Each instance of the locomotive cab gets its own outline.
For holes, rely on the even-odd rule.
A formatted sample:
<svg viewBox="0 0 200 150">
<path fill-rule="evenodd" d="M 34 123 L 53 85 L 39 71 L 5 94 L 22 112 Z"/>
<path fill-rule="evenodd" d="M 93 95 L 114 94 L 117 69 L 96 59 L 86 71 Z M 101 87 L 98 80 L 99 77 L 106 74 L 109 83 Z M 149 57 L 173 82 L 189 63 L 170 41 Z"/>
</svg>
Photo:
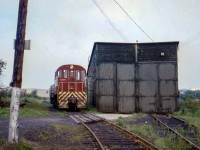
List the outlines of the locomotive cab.
<svg viewBox="0 0 200 150">
<path fill-rule="evenodd" d="M 54 83 L 56 90 L 56 102 L 53 103 L 56 107 L 60 108 L 64 108 L 68 109 L 71 108 L 76 110 L 78 108 L 86 108 L 86 102 L 85 83 L 85 78 L 86 72 L 84 68 L 78 65 L 64 65 L 60 67 L 59 67 L 55 73 L 55 83 Z"/>
</svg>

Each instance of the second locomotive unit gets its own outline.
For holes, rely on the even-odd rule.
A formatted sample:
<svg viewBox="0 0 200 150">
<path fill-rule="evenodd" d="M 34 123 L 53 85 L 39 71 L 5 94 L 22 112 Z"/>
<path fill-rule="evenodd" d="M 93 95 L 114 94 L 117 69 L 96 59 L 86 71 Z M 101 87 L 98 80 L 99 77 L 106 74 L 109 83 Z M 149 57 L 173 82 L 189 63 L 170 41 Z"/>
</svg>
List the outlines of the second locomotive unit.
<svg viewBox="0 0 200 150">
<path fill-rule="evenodd" d="M 61 66 L 56 70 L 55 74 L 55 78 L 54 83 L 50 88 L 50 95 L 51 105 L 52 103 L 55 108 L 63 109 L 67 109 L 71 108 L 76 110 L 77 109 L 82 108 L 86 108 L 86 100 L 85 85 L 85 81 L 86 71 L 82 66 L 76 65 L 68 64 L 66 65 Z"/>
</svg>

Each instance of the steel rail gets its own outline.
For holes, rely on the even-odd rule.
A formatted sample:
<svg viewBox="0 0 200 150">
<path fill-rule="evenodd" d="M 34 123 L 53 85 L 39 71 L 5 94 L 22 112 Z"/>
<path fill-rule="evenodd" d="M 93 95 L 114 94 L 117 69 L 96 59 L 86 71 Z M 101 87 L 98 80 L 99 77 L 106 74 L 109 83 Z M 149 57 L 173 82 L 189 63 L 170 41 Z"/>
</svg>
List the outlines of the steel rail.
<svg viewBox="0 0 200 150">
<path fill-rule="evenodd" d="M 189 126 L 192 126 L 196 131 L 197 129 L 197 127 L 195 125 L 191 124 L 189 124 L 184 120 L 180 118 L 178 118 L 174 116 L 167 115 L 167 116 L 182 122 Z"/>
<path fill-rule="evenodd" d="M 182 135 L 172 128 L 170 127 L 162 121 L 152 114 L 149 115 L 152 116 L 153 119 L 158 121 L 158 122 L 164 126 L 172 132 L 179 136 L 180 137 L 187 143 L 191 145 L 193 149 L 194 148 L 200 150 L 200 147 L 194 144 L 193 142 L 186 138 Z"/>
<path fill-rule="evenodd" d="M 136 135 L 133 133 L 119 126 L 118 126 L 111 122 L 105 119 L 102 119 L 111 126 L 113 127 L 124 134 L 130 137 L 132 140 L 137 142 L 138 143 L 139 143 L 147 148 L 147 149 L 152 150 L 160 150 L 160 149 L 156 147 L 156 146 L 151 143 L 147 141 L 141 137 L 137 135 Z"/>
<path fill-rule="evenodd" d="M 129 131 L 116 125 L 109 121 L 101 117 L 94 115 L 96 118 L 100 118 L 101 120 L 101 122 L 103 122 L 107 124 L 112 128 L 113 128 L 119 132 L 120 132 L 125 135 L 127 136 L 133 141 L 140 144 L 140 145 L 145 147 L 146 149 L 151 150 L 160 150 L 160 149 L 156 147 L 156 146 L 151 143 L 147 141 L 141 137 L 132 133 Z M 86 123 L 84 123 L 78 115 L 74 115 L 74 119 L 75 117 L 76 119 L 77 120 L 89 130 L 91 134 L 92 134 L 99 145 L 99 147 L 103 150 L 107 149 L 103 146 L 103 145 L 100 140 L 90 128 L 91 127 L 88 127 Z"/>
<path fill-rule="evenodd" d="M 105 150 L 104 146 L 103 145 L 99 139 L 91 129 L 83 122 L 80 118 L 76 117 L 77 121 L 78 119 L 80 123 L 89 130 L 89 131 L 95 139 L 101 149 L 101 150 Z"/>
</svg>

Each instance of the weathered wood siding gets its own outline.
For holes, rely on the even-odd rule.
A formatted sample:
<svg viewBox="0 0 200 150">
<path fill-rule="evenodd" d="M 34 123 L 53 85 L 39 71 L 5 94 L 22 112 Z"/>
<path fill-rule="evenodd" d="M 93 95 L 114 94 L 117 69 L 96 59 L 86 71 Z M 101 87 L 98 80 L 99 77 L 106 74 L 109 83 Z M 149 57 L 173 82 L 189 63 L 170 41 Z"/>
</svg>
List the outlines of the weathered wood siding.
<svg viewBox="0 0 200 150">
<path fill-rule="evenodd" d="M 139 43 L 138 46 L 138 60 L 139 62 L 154 61 L 177 61 L 177 48 L 178 44 L 173 42 L 172 43 L 166 42 L 168 43 Z M 164 56 L 161 56 L 161 53 L 164 53 Z"/>
<path fill-rule="evenodd" d="M 97 60 L 99 62 L 110 62 L 127 63 L 125 62 L 130 63 L 135 62 L 135 49 L 133 44 L 112 44 L 104 43 L 106 44 L 101 43 L 103 44 L 98 44 L 98 48 L 97 51 L 98 55 Z"/>
</svg>

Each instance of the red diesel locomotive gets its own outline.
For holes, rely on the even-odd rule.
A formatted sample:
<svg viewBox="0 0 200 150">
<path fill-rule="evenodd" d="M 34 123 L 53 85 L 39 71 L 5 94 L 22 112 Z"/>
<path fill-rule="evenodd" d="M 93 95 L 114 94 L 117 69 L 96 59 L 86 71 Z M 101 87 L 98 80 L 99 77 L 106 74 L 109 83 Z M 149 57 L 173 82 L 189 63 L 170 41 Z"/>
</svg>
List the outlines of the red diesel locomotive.
<svg viewBox="0 0 200 150">
<path fill-rule="evenodd" d="M 56 71 L 55 74 L 55 81 L 53 85 L 51 85 L 50 90 L 50 97 L 51 103 L 55 108 L 66 109 L 70 108 L 74 109 L 81 108 L 86 108 L 86 102 L 85 83 L 86 71 L 82 66 L 69 64 L 67 65 L 60 66 Z"/>
</svg>

